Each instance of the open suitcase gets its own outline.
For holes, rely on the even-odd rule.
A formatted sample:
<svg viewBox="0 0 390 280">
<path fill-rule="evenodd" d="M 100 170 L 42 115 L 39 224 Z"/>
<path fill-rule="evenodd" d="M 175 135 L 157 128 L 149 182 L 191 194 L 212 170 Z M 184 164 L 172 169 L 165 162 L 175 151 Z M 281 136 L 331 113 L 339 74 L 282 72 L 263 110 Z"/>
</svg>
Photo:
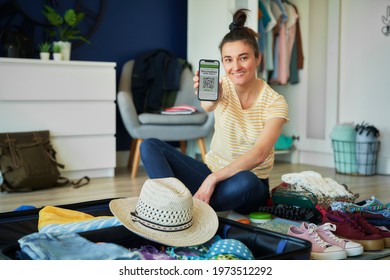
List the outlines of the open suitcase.
<svg viewBox="0 0 390 280">
<path fill-rule="evenodd" d="M 243 224 L 220 217 L 219 220 L 219 228 L 216 234 L 224 238 L 230 238 L 238 240 L 244 243 L 251 251 L 256 259 L 295 259 L 299 260 L 306 259 L 310 259 L 311 243 L 305 240 L 300 239 L 283 234 L 252 226 Z M 13 260 L 17 259 L 17 253 L 20 249 L 18 239 L 31 233 L 37 232 L 37 228 L 40 208 L 37 209 L 0 213 L 0 259 L 7 260 Z M 79 233 L 80 235 L 93 242 L 108 242 L 117 244 L 129 248 L 135 248 L 148 245 L 158 246 L 158 244 L 134 234 L 123 226 L 116 226 L 107 228 Z M 67 209 L 80 211 L 95 216 L 112 215 L 108 205 L 111 199 L 102 200 L 63 205 L 57 206 Z"/>
</svg>

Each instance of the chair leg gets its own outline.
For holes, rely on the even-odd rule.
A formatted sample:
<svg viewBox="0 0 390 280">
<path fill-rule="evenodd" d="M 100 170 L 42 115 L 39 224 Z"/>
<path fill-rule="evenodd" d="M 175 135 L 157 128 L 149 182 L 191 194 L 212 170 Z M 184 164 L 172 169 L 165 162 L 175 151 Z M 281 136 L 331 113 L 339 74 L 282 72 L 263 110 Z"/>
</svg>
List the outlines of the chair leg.
<svg viewBox="0 0 390 280">
<path fill-rule="evenodd" d="M 130 170 L 132 168 L 133 164 L 133 160 L 136 146 L 137 140 L 138 139 L 132 139 L 130 146 L 130 148 L 128 160 L 127 166 Z"/>
<path fill-rule="evenodd" d="M 187 142 L 185 140 L 181 140 L 180 143 L 180 149 L 183 154 L 186 154 Z"/>
<path fill-rule="evenodd" d="M 137 175 L 139 165 L 140 161 L 140 146 L 143 140 L 141 139 L 136 139 L 136 141 L 134 151 L 134 155 L 132 163 L 131 174 L 131 178 L 135 178 Z"/>
<path fill-rule="evenodd" d="M 201 155 L 203 163 L 204 161 L 205 163 L 206 149 L 205 140 L 202 136 L 202 138 L 198 138 L 198 140 L 197 140 Z"/>
</svg>

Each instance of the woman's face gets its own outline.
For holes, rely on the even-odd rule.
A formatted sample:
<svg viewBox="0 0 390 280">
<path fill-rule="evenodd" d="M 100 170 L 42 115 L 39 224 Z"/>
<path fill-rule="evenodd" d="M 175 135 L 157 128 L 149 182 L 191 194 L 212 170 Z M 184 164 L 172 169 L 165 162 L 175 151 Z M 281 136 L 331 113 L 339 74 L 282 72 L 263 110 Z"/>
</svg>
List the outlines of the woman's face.
<svg viewBox="0 0 390 280">
<path fill-rule="evenodd" d="M 261 58 L 260 54 L 256 59 L 253 48 L 248 44 L 243 41 L 235 41 L 233 42 L 229 42 L 224 44 L 222 48 L 222 60 L 225 71 L 228 76 L 235 85 L 241 86 L 253 81 L 255 78 L 256 80 L 257 68 L 260 63 Z"/>
</svg>

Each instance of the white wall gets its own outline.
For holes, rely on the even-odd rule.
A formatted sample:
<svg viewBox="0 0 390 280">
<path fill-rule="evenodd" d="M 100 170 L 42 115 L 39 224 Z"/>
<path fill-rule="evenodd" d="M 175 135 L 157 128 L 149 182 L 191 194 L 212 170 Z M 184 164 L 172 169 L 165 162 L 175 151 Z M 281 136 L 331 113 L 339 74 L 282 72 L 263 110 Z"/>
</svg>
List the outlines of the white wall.
<svg viewBox="0 0 390 280">
<path fill-rule="evenodd" d="M 239 8 L 246 8 L 253 12 L 249 13 L 246 25 L 257 31 L 257 0 L 188 0 L 188 23 L 187 58 L 192 65 L 196 68 L 200 59 L 205 58 L 216 59 L 220 60 L 220 53 L 218 47 L 225 34 L 229 32 L 229 25 L 232 21 L 233 13 Z M 223 74 L 223 67 L 221 67 L 222 72 Z"/>
<path fill-rule="evenodd" d="M 386 36 L 382 33 L 382 29 L 385 25 L 382 21 L 382 17 L 387 17 L 387 9 L 390 5 L 390 0 L 377 0 L 373 1 L 363 0 L 343 0 L 341 3 L 341 17 L 340 64 L 339 111 L 339 121 L 343 122 L 352 121 L 359 123 L 364 121 L 374 125 L 378 128 L 381 134 L 381 149 L 379 154 L 378 171 L 380 173 L 390 174 L 390 79 L 389 75 L 390 57 L 390 36 Z"/>
</svg>

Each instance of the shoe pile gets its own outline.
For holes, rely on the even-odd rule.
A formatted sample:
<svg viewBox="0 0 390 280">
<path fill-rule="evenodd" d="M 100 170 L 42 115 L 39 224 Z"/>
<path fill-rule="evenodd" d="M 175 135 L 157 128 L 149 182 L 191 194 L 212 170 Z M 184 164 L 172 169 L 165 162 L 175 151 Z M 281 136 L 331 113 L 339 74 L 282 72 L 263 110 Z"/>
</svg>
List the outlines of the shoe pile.
<svg viewBox="0 0 390 280">
<path fill-rule="evenodd" d="M 384 227 L 388 230 L 390 230 L 390 203 L 383 203 L 376 198 L 375 196 L 371 196 L 371 199 L 367 199 L 357 203 L 353 203 L 344 201 L 335 201 L 330 204 L 330 209 L 334 211 L 340 211 L 345 213 L 349 213 L 358 214 L 364 218 L 370 224 L 374 226 L 380 227 Z"/>
<path fill-rule="evenodd" d="M 290 226 L 287 234 L 291 236 L 299 238 L 310 241 L 312 245 L 311 254 L 311 259 L 324 260 L 335 260 L 344 259 L 348 256 L 356 256 L 362 254 L 364 250 L 362 245 L 358 243 L 354 242 L 350 240 L 340 238 L 336 236 L 331 232 L 335 230 L 336 226 L 328 223 L 322 225 L 317 227 L 315 224 L 303 222 L 300 227 L 292 225 Z"/>
</svg>

